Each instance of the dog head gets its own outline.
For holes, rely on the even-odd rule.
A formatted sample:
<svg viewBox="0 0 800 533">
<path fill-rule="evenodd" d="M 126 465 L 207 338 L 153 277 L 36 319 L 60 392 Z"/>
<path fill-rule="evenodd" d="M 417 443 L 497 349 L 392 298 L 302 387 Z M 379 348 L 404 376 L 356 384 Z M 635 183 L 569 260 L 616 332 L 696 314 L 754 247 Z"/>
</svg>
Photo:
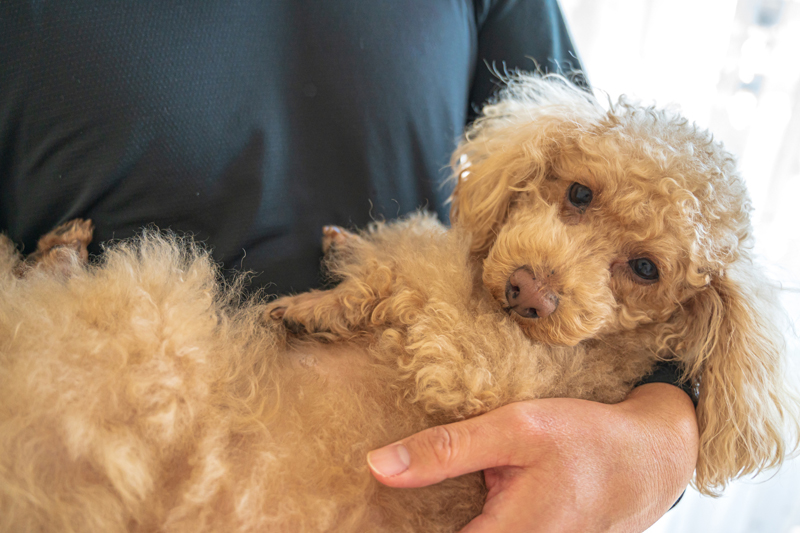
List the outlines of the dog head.
<svg viewBox="0 0 800 533">
<path fill-rule="evenodd" d="M 643 348 L 680 362 L 687 378 L 700 386 L 698 417 L 701 427 L 701 451 L 696 474 L 696 486 L 708 494 L 737 476 L 778 464 L 786 453 L 782 432 L 789 409 L 781 368 L 782 337 L 773 324 L 767 283 L 760 279 L 751 258 L 750 202 L 732 156 L 706 132 L 673 112 L 634 104 L 623 98 L 606 110 L 589 94 L 559 77 L 519 76 L 509 80 L 506 88 L 469 130 L 452 160 L 458 180 L 453 194 L 451 219 L 472 235 L 472 252 L 483 261 L 483 280 L 487 289 L 532 339 L 549 344 L 575 345 L 585 340 L 619 334 L 641 334 Z"/>
</svg>

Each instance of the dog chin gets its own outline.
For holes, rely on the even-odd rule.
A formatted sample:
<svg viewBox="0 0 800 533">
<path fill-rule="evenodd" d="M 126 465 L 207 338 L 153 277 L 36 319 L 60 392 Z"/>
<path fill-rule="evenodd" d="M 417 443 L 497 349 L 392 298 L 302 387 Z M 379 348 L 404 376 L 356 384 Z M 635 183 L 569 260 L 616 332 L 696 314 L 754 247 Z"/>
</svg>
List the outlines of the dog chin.
<svg viewBox="0 0 800 533">
<path fill-rule="evenodd" d="M 547 345 L 572 347 L 587 339 L 595 337 L 602 328 L 602 323 L 585 324 L 579 321 L 569 322 L 552 317 L 534 319 L 521 317 L 512 312 L 511 316 L 520 326 L 528 337 L 533 340 Z"/>
</svg>

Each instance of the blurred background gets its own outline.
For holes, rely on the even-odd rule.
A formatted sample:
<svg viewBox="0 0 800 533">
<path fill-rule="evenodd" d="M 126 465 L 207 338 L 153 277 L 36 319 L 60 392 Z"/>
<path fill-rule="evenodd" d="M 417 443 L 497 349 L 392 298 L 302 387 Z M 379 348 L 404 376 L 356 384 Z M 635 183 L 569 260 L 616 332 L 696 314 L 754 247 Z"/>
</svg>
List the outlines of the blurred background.
<svg viewBox="0 0 800 533">
<path fill-rule="evenodd" d="M 800 208 L 800 0 L 560 0 L 591 84 L 615 99 L 623 93 L 660 106 L 676 103 L 686 117 L 711 130 L 738 159 L 753 201 L 756 250 L 769 274 L 781 284 L 782 298 L 795 329 L 789 334 L 790 373 L 797 382 L 800 375 L 800 345 L 795 332 L 800 329 Z M 719 499 L 709 498 L 689 489 L 680 504 L 649 529 L 647 533 L 800 533 L 800 459 L 793 459 L 779 471 L 733 483 Z"/>
</svg>

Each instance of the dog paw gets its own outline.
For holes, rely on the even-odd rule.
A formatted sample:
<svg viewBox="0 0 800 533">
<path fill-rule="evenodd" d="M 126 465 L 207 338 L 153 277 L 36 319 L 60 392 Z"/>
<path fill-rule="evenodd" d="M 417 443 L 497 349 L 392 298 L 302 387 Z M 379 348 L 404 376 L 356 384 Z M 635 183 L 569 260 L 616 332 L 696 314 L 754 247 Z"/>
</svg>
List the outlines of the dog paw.
<svg viewBox="0 0 800 533">
<path fill-rule="evenodd" d="M 85 264 L 88 260 L 88 252 L 87 248 L 93 237 L 94 226 L 91 220 L 74 219 L 58 226 L 40 238 L 37 244 L 37 250 L 27 259 L 36 262 L 41 262 L 46 260 L 57 261 L 59 257 L 67 257 L 63 252 L 70 250 L 77 252 L 80 261 Z"/>
<path fill-rule="evenodd" d="M 282 320 L 287 308 L 286 306 L 280 306 L 276 307 L 272 307 L 266 311 L 266 315 L 272 320 Z"/>
<path fill-rule="evenodd" d="M 334 249 L 342 249 L 350 242 L 361 239 L 359 236 L 338 226 L 330 225 L 332 226 L 324 226 L 322 230 L 323 233 L 322 244 L 323 253 L 327 254 Z"/>
<path fill-rule="evenodd" d="M 37 244 L 37 249 L 32 253 L 16 268 L 15 272 L 18 277 L 23 277 L 34 268 L 44 271 L 61 274 L 68 276 L 74 267 L 86 264 L 88 260 L 88 246 L 92 239 L 94 227 L 91 220 L 74 219 L 58 226 L 40 238 Z"/>
<path fill-rule="evenodd" d="M 281 321 L 286 331 L 298 336 L 320 333 L 325 333 L 330 331 L 325 319 L 327 315 L 329 300 L 328 294 L 323 291 L 313 291 L 306 293 L 280 298 L 269 305 L 264 314 L 266 320 Z"/>
<path fill-rule="evenodd" d="M 58 226 L 40 238 L 37 244 L 37 252 L 45 253 L 54 248 L 60 246 L 67 246 L 80 252 L 85 252 L 88 245 L 92 241 L 94 227 L 91 220 L 74 219 Z"/>
<path fill-rule="evenodd" d="M 268 319 L 274 322 L 281 322 L 284 328 L 287 332 L 296 336 L 300 336 L 307 333 L 306 327 L 303 323 L 292 318 L 291 314 L 287 315 L 287 311 L 289 308 L 285 306 L 280 306 L 272 308 L 266 312 Z"/>
</svg>

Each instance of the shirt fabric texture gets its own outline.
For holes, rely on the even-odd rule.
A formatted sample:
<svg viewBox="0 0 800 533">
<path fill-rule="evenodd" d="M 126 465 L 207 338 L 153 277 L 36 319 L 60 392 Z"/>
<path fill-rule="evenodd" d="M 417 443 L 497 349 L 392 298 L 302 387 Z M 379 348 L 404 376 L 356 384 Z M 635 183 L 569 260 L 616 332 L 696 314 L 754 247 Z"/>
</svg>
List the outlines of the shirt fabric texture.
<svg viewBox="0 0 800 533">
<path fill-rule="evenodd" d="M 378 3 L 373 0 L 312 1 L 212 0 L 201 2 L 161 1 L 109 3 L 86 0 L 2 2 L 0 10 L 0 229 L 31 252 L 38 238 L 58 224 L 74 217 L 91 218 L 97 227 L 90 253 L 100 253 L 99 243 L 134 236 L 146 225 L 192 234 L 207 245 L 224 268 L 253 270 L 255 286 L 267 284 L 268 293 L 300 292 L 318 284 L 321 228 L 327 224 L 361 228 L 373 219 L 391 219 L 424 206 L 447 220 L 448 161 L 463 128 L 499 83 L 493 71 L 571 68 L 579 66 L 556 0 L 402 0 Z"/>
</svg>

